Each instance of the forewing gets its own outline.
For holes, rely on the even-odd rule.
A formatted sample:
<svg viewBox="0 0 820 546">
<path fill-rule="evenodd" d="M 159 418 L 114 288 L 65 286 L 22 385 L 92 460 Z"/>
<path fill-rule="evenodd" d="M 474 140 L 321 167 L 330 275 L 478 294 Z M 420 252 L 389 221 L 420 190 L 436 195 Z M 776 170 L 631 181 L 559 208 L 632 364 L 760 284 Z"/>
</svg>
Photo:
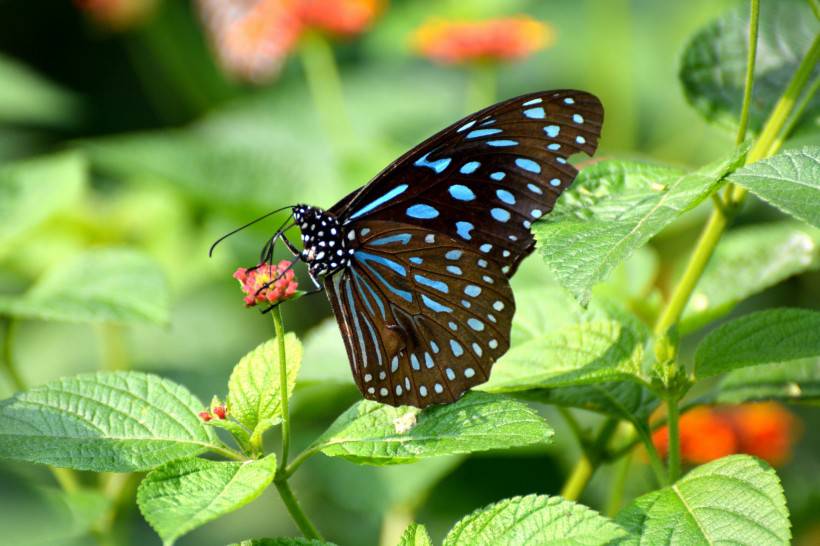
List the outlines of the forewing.
<svg viewBox="0 0 820 546">
<path fill-rule="evenodd" d="M 458 240 L 425 228 L 401 223 L 376 221 L 358 223 L 355 233 L 357 247 L 351 266 L 325 279 L 325 287 L 344 338 L 354 378 L 364 397 L 392 405 L 411 405 L 419 407 L 454 402 L 468 389 L 487 380 L 493 363 L 508 349 L 511 323 L 515 305 L 507 279 L 498 264 Z"/>
<path fill-rule="evenodd" d="M 558 90 L 529 94 L 502 102 L 462 119 L 414 148 L 385 169 L 365 187 L 342 200 L 329 211 L 348 224 L 364 220 L 381 220 L 407 223 L 443 233 L 497 261 L 508 276 L 514 272 L 518 264 L 535 246 L 530 230 L 531 222 L 551 211 L 560 193 L 570 185 L 578 172 L 567 158 L 581 151 L 591 156 L 596 150 L 603 120 L 603 109 L 599 100 L 591 94 L 573 90 Z"/>
</svg>

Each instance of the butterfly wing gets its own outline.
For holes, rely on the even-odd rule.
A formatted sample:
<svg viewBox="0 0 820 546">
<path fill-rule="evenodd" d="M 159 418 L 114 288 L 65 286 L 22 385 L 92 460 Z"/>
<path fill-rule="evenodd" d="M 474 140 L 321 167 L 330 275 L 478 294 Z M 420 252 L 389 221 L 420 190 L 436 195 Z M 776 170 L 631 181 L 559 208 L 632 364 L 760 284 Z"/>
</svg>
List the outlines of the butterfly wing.
<svg viewBox="0 0 820 546">
<path fill-rule="evenodd" d="M 405 154 L 375 177 L 368 185 L 344 198 L 330 210 L 344 223 L 351 224 L 364 219 L 394 221 L 415 225 L 444 234 L 497 261 L 509 277 L 513 274 L 519 262 L 534 249 L 534 240 L 529 229 L 532 222 L 551 211 L 560 193 L 570 185 L 578 171 L 566 159 L 579 151 L 591 155 L 596 151 L 603 118 L 603 107 L 595 96 L 581 91 L 559 90 L 529 94 L 502 102 L 471 115 L 443 130 Z"/>
<path fill-rule="evenodd" d="M 349 267 L 324 279 L 324 284 L 344 339 L 354 378 L 363 397 L 396 406 L 407 404 L 419 407 L 456 401 L 468 388 L 487 381 L 494 361 L 508 349 L 511 323 L 515 305 L 507 280 L 499 265 L 460 241 L 430 229 L 403 223 L 383 221 L 363 221 L 356 224 L 353 261 Z"/>
</svg>

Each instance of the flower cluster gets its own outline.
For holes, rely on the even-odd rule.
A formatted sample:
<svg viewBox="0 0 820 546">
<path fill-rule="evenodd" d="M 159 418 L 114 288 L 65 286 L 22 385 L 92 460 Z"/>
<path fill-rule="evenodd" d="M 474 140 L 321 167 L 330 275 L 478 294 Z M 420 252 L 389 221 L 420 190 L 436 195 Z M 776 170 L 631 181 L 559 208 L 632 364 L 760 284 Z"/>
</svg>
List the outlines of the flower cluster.
<svg viewBox="0 0 820 546">
<path fill-rule="evenodd" d="M 247 307 L 251 307 L 261 303 L 275 304 L 290 298 L 295 294 L 298 287 L 294 271 L 290 268 L 291 262 L 283 260 L 277 265 L 264 263 L 250 269 L 240 268 L 232 276 L 239 281 L 242 289 L 246 295 L 244 301 Z"/>
<path fill-rule="evenodd" d="M 798 428 L 796 418 L 781 405 L 773 402 L 764 402 L 712 408 L 704 407 L 696 408 L 682 415 L 679 422 L 681 455 L 682 460 L 694 464 L 701 464 L 733 453 L 745 453 L 759 457 L 776 466 L 782 465 L 790 458 L 791 448 L 797 437 Z M 666 456 L 668 449 L 668 430 L 665 426 L 653 434 L 653 442 L 661 455 Z"/>
<path fill-rule="evenodd" d="M 421 26 L 416 32 L 413 39 L 414 49 L 420 54 L 435 61 L 447 64 L 455 64 L 480 61 L 499 61 L 520 59 L 550 45 L 554 40 L 554 32 L 551 27 L 544 23 L 523 15 L 522 16 L 482 21 L 451 21 L 435 19 Z"/>
<path fill-rule="evenodd" d="M 382 0 L 260 0 L 253 2 L 238 0 L 198 0 L 198 6 L 221 64 L 233 76 L 250 81 L 263 81 L 277 74 L 288 54 L 292 52 L 303 35 L 310 31 L 324 32 L 332 35 L 349 37 L 366 31 L 381 10 Z"/>
<path fill-rule="evenodd" d="M 225 404 L 220 403 L 216 404 L 213 404 L 210 410 L 204 410 L 198 414 L 202 421 L 207 422 L 211 421 L 215 417 L 218 419 L 223 421 L 227 419 L 227 409 Z"/>
</svg>

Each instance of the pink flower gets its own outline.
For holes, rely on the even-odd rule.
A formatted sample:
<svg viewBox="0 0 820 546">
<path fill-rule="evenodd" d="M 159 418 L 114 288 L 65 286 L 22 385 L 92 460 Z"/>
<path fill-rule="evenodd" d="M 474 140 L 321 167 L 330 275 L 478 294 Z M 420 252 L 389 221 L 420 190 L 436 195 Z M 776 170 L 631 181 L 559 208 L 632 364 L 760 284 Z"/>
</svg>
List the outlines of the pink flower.
<svg viewBox="0 0 820 546">
<path fill-rule="evenodd" d="M 242 289 L 246 296 L 244 300 L 247 307 L 251 307 L 261 303 L 276 304 L 293 296 L 298 287 L 293 270 L 289 270 L 291 262 L 283 260 L 277 265 L 263 263 L 252 269 L 238 268 L 233 277 L 239 281 Z"/>
</svg>

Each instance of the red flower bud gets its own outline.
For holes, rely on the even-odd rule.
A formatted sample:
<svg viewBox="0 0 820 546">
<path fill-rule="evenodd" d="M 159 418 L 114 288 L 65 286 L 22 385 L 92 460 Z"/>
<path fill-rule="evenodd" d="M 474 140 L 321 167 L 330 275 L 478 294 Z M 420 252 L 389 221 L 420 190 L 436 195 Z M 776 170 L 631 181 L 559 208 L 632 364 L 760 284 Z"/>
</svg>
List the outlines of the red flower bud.
<svg viewBox="0 0 820 546">
<path fill-rule="evenodd" d="M 287 270 L 291 263 L 284 260 L 277 265 L 267 264 L 261 264 L 255 268 L 250 269 L 240 268 L 232 276 L 239 281 L 242 289 L 246 296 L 244 300 L 247 307 L 251 307 L 261 303 L 267 303 L 274 304 L 286 300 L 294 295 L 298 287 L 293 270 Z"/>
<path fill-rule="evenodd" d="M 205 422 L 211 421 L 212 417 L 212 416 L 210 412 L 206 411 L 203 411 L 198 414 L 201 419 Z"/>
<path fill-rule="evenodd" d="M 213 408 L 213 414 L 217 416 L 220 420 L 225 420 L 226 418 L 227 413 L 226 408 L 224 405 L 220 405 Z"/>
</svg>

